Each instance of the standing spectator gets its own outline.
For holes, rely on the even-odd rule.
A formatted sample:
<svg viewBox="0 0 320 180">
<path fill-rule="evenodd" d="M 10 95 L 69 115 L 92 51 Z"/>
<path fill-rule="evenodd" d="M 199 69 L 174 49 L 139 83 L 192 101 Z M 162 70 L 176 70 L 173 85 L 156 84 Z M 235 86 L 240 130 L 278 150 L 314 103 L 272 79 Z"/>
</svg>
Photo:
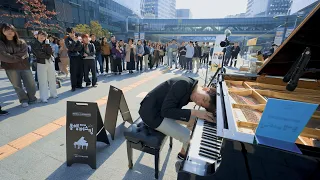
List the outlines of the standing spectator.
<svg viewBox="0 0 320 180">
<path fill-rule="evenodd" d="M 155 64 L 157 69 L 158 68 L 160 57 L 160 45 L 158 44 L 156 44 L 156 48 L 154 50 L 154 65 L 153 63 L 151 70 Z"/>
<path fill-rule="evenodd" d="M 84 80 L 86 83 L 86 87 L 89 87 L 91 84 L 93 88 L 94 87 L 97 85 L 97 74 L 96 67 L 97 65 L 95 56 L 96 54 L 96 52 L 94 44 L 92 42 L 89 42 L 89 35 L 87 34 L 83 34 L 82 36 L 83 46 L 81 52 L 82 58 L 83 56 L 84 72 Z M 92 80 L 90 80 L 89 76 L 89 72 L 91 72 L 92 76 Z"/>
<path fill-rule="evenodd" d="M 60 75 L 60 71 L 61 71 L 59 67 L 59 62 L 60 62 L 58 54 L 59 54 L 59 48 L 58 43 L 56 38 L 52 36 L 48 36 L 48 37 L 50 44 L 51 47 L 53 51 L 53 55 L 55 62 L 54 60 L 55 66 L 55 70 L 59 72 Z"/>
<path fill-rule="evenodd" d="M 0 106 L 0 116 L 3 116 L 8 114 L 8 112 L 1 109 L 3 108 Z"/>
<path fill-rule="evenodd" d="M 144 64 L 144 71 L 147 71 L 148 67 L 148 64 L 150 52 L 150 48 L 148 43 L 145 39 L 144 41 L 144 54 L 143 58 Z"/>
<path fill-rule="evenodd" d="M 179 60 L 181 68 L 181 70 L 184 69 L 186 69 L 186 51 L 185 42 L 183 42 L 182 41 L 181 46 L 179 49 Z"/>
<path fill-rule="evenodd" d="M 165 56 L 164 48 L 162 44 L 158 44 L 160 45 L 160 64 L 163 65 L 164 64 L 163 60 L 164 54 Z"/>
<path fill-rule="evenodd" d="M 95 34 L 91 34 L 90 37 L 91 39 L 90 44 L 91 42 L 94 46 L 96 51 L 95 57 L 96 63 L 97 65 L 97 61 L 99 63 L 100 67 L 100 73 L 101 75 L 105 75 L 103 64 L 103 60 L 101 54 L 101 44 L 97 39 L 96 41 L 96 37 Z M 97 69 L 96 67 L 97 74 L 99 74 L 99 71 L 97 66 L 96 65 Z"/>
<path fill-rule="evenodd" d="M 103 65 L 103 62 L 106 62 L 106 71 L 104 72 L 108 73 L 109 71 L 109 62 L 111 51 L 111 47 L 110 47 L 106 37 L 103 37 L 101 42 L 101 46 L 102 62 Z"/>
<path fill-rule="evenodd" d="M 192 60 L 192 59 L 194 55 L 194 51 L 195 51 L 193 46 L 193 42 L 191 40 L 188 45 L 186 47 L 186 54 L 185 58 L 186 64 L 185 69 L 186 67 L 187 72 L 191 72 L 193 71 Z"/>
<path fill-rule="evenodd" d="M 232 49 L 233 45 L 231 42 L 227 47 L 223 49 L 224 54 L 225 52 L 224 57 L 224 64 L 226 67 L 229 63 L 232 55 Z"/>
<path fill-rule="evenodd" d="M 70 64 L 71 84 L 71 91 L 75 91 L 77 87 L 78 88 L 82 89 L 83 71 L 83 60 L 81 55 L 80 52 L 82 49 L 82 45 L 78 38 L 77 38 L 73 29 L 71 28 L 67 28 L 68 37 L 65 40 L 65 44 L 68 50 L 68 55 L 70 59 Z"/>
<path fill-rule="evenodd" d="M 116 37 L 115 36 L 111 36 L 111 42 L 109 44 L 110 49 L 111 49 L 116 46 Z M 113 71 L 113 66 L 114 68 L 113 62 L 115 58 L 115 53 L 114 55 L 111 51 L 110 59 L 111 71 Z"/>
<path fill-rule="evenodd" d="M 60 70 L 64 73 L 66 78 L 67 78 L 69 73 L 67 68 L 69 65 L 69 61 L 68 50 L 65 45 L 64 39 L 62 39 L 64 38 L 60 39 L 59 44 L 60 46 L 59 51 L 59 55 L 60 61 L 59 66 Z"/>
<path fill-rule="evenodd" d="M 116 46 L 112 48 L 112 53 L 115 54 L 115 57 L 113 65 L 114 65 L 114 74 L 117 75 L 117 72 L 120 76 L 122 72 L 121 58 L 122 56 L 122 51 L 121 51 L 119 42 L 116 42 Z"/>
<path fill-rule="evenodd" d="M 210 58 L 211 60 L 213 56 L 214 48 L 215 44 L 214 43 L 210 49 Z"/>
<path fill-rule="evenodd" d="M 6 23 L 3 23 L 0 29 L 0 56 L 1 66 L 5 71 L 9 80 L 13 86 L 18 97 L 22 107 L 26 107 L 30 104 L 37 102 L 37 98 L 35 97 L 36 91 L 35 81 L 34 80 L 30 68 L 30 64 L 28 60 L 27 44 L 21 39 L 20 39 L 18 34 L 14 26 Z M 25 92 L 22 86 L 22 82 L 25 87 L 27 92 Z"/>
<path fill-rule="evenodd" d="M 154 59 L 154 48 L 153 43 L 149 42 L 150 51 L 149 60 L 149 66 L 150 70 L 151 70 L 153 66 L 154 61 L 153 57 Z"/>
<path fill-rule="evenodd" d="M 32 44 L 32 50 L 35 55 L 37 63 L 37 71 L 39 76 L 38 78 L 39 84 L 40 98 L 41 102 L 46 103 L 48 102 L 49 95 L 48 88 L 48 83 L 49 85 L 50 93 L 50 97 L 53 98 L 57 98 L 56 82 L 55 75 L 55 67 L 53 54 L 53 50 L 48 39 L 47 38 L 47 33 L 44 31 L 39 31 L 38 34 L 38 41 Z"/>
<path fill-rule="evenodd" d="M 121 52 L 122 50 L 121 58 L 122 66 L 123 70 L 126 70 L 125 65 L 126 64 L 125 61 L 125 47 L 123 39 L 122 41 L 121 39 L 119 43 L 120 47 Z"/>
<path fill-rule="evenodd" d="M 127 70 L 129 70 L 129 73 L 133 73 L 133 71 L 135 68 L 136 54 L 136 50 L 133 44 L 133 39 L 129 39 L 128 42 L 128 44 L 126 46 L 126 58 L 127 66 Z"/>
<path fill-rule="evenodd" d="M 37 64 L 35 60 L 33 63 L 32 61 L 32 70 L 35 71 L 35 77 L 34 75 L 35 82 L 37 85 L 37 86 L 39 90 L 38 79 L 37 71 L 36 64 Z M 38 35 L 38 31 L 34 31 L 33 33 L 34 37 L 32 41 L 31 40 L 30 45 L 31 47 L 33 43 L 39 40 L 37 40 Z M 31 53 L 33 58 L 35 59 L 35 58 L 32 52 L 32 50 L 31 48 Z"/>
<path fill-rule="evenodd" d="M 136 67 L 136 71 L 139 71 L 139 63 L 140 65 L 140 72 L 142 72 L 143 57 L 144 53 L 144 47 L 141 42 L 141 40 L 138 40 L 137 49 L 136 47 L 137 51 L 137 60 Z"/>
<path fill-rule="evenodd" d="M 234 45 L 231 49 L 231 60 L 230 67 L 232 67 L 233 60 L 234 58 L 234 67 L 236 67 L 237 62 L 237 58 L 240 51 L 240 47 L 239 47 L 237 42 L 235 43 L 234 44 Z"/>
<path fill-rule="evenodd" d="M 210 50 L 209 42 L 206 42 L 206 44 L 204 43 L 203 42 L 204 46 L 202 48 L 203 55 L 202 60 L 203 63 L 206 64 L 207 64 L 209 60 L 209 56 Z"/>
<path fill-rule="evenodd" d="M 195 62 L 196 72 L 197 73 L 198 73 L 200 66 L 200 58 L 202 53 L 201 51 L 201 47 L 199 46 L 197 41 L 196 40 L 194 50 L 194 54 L 193 61 Z"/>
<path fill-rule="evenodd" d="M 177 46 L 176 41 L 174 38 L 168 47 L 169 49 L 168 55 L 169 57 L 169 67 L 172 68 L 172 63 L 175 62 L 175 68 L 178 69 L 177 62 L 178 44 Z"/>
</svg>

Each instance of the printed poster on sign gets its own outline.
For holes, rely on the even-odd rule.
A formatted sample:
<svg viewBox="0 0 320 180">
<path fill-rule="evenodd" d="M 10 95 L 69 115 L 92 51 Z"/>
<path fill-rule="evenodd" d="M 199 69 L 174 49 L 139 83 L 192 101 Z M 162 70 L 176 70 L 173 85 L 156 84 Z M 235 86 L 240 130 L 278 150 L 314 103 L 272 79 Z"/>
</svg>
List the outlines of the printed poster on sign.
<svg viewBox="0 0 320 180">
<path fill-rule="evenodd" d="M 140 34 L 140 39 L 143 40 L 145 39 L 145 33 L 143 32 L 141 33 Z"/>
</svg>

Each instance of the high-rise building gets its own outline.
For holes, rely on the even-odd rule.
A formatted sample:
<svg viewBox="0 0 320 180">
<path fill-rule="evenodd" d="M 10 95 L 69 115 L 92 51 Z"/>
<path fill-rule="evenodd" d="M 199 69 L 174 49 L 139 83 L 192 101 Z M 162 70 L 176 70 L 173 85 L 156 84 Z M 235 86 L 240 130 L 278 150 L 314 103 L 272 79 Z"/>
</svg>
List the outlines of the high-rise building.
<svg viewBox="0 0 320 180">
<path fill-rule="evenodd" d="M 266 15 L 268 16 L 283 15 L 288 15 L 290 12 L 291 8 L 292 0 L 269 0 L 267 7 L 267 11 Z"/>
<path fill-rule="evenodd" d="M 286 15 L 290 13 L 291 6 L 292 2 L 292 0 L 248 0 L 246 15 L 248 17 L 267 16 Z"/>
<path fill-rule="evenodd" d="M 305 14 L 309 13 L 310 9 L 311 11 L 315 5 L 316 6 L 317 3 L 320 3 L 320 0 L 293 0 L 291 8 L 290 14 L 294 14 L 298 13 Z"/>
<path fill-rule="evenodd" d="M 133 14 L 140 16 L 138 17 L 143 17 L 144 13 L 143 10 L 144 10 L 143 6 L 144 8 L 144 0 L 112 0 L 115 1 L 117 3 L 118 3 L 130 9 L 135 13 Z"/>
<path fill-rule="evenodd" d="M 176 18 L 181 19 L 192 19 L 192 13 L 190 9 L 177 9 L 176 12 Z"/>
<path fill-rule="evenodd" d="M 144 18 L 152 18 L 167 19 L 171 19 L 176 17 L 176 0 L 144 0 Z"/>
<path fill-rule="evenodd" d="M 266 11 L 267 11 L 267 7 L 269 0 L 248 0 L 246 14 L 247 17 L 254 17 L 260 15 L 265 15 Z"/>
</svg>

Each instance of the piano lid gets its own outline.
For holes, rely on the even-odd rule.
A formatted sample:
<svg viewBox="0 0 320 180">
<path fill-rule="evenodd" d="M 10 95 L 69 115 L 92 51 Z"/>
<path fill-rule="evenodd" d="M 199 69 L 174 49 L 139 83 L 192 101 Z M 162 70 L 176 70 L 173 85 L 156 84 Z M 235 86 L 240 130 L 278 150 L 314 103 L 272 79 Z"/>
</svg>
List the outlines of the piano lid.
<svg viewBox="0 0 320 180">
<path fill-rule="evenodd" d="M 274 76 L 285 76 L 293 64 L 299 57 L 304 51 L 307 46 L 311 49 L 311 59 L 308 64 L 307 68 L 313 68 L 320 69 L 320 31 L 319 27 L 320 21 L 320 2 L 317 5 L 304 20 L 291 34 L 280 46 L 269 59 L 263 64 L 261 68 L 258 72 L 258 74 L 262 74 Z M 305 73 L 301 78 L 316 79 L 320 79 L 320 72 L 315 73 Z"/>
</svg>

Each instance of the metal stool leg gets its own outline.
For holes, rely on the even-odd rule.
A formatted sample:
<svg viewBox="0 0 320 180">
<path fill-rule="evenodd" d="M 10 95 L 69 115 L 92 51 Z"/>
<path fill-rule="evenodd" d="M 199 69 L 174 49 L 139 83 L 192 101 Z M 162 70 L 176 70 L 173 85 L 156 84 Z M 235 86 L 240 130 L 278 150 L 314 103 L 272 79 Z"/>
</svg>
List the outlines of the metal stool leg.
<svg viewBox="0 0 320 180">
<path fill-rule="evenodd" d="M 129 169 L 132 169 L 133 165 L 132 160 L 133 153 L 133 149 L 131 148 L 131 144 L 128 140 L 127 143 L 127 151 L 128 161 L 128 165 Z"/>
<path fill-rule="evenodd" d="M 170 137 L 170 142 L 169 147 L 172 148 L 173 142 L 172 144 L 173 139 L 174 138 Z"/>
<path fill-rule="evenodd" d="M 155 178 L 158 179 L 159 169 L 159 150 L 156 150 L 154 157 L 155 155 Z"/>
</svg>

